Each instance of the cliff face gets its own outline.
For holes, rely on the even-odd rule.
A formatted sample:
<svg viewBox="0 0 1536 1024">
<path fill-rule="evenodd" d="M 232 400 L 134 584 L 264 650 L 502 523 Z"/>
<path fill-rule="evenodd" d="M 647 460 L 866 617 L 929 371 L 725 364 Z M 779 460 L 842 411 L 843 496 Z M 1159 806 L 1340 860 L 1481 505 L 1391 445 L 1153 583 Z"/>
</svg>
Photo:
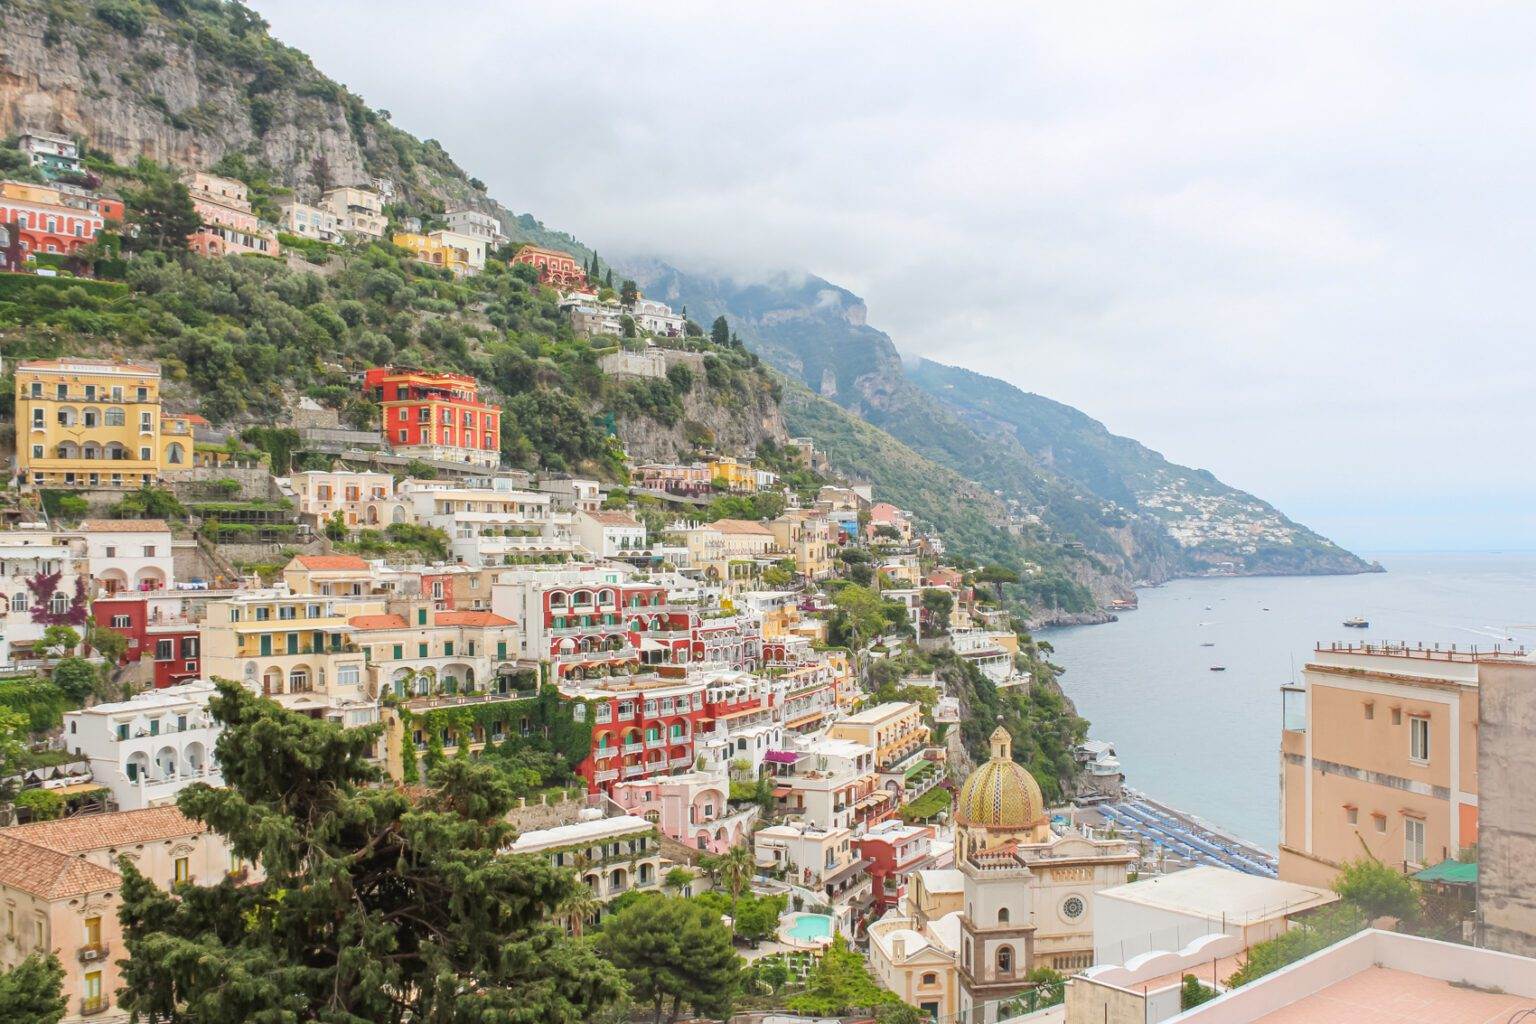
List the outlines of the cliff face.
<svg viewBox="0 0 1536 1024">
<path fill-rule="evenodd" d="M 712 445 L 720 451 L 739 452 L 756 449 L 766 437 L 782 444 L 788 437 L 779 404 L 765 386 L 726 393 L 696 385 L 681 399 L 684 416 L 670 426 L 647 417 L 620 417 L 617 422 L 618 433 L 631 457 L 638 461 L 665 461 L 687 457 L 696 447 L 695 438 L 707 435 Z"/>
</svg>

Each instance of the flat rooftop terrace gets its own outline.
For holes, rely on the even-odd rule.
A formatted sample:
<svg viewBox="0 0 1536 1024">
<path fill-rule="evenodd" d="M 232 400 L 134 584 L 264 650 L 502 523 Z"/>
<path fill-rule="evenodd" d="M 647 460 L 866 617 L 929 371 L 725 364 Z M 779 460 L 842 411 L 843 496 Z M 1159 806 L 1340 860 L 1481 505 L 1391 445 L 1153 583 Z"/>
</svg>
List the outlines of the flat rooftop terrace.
<svg viewBox="0 0 1536 1024">
<path fill-rule="evenodd" d="M 1298 1001 L 1254 1020 L 1254 1024 L 1504 1024 L 1518 1011 L 1536 1007 L 1536 999 L 1507 994 L 1495 994 L 1393 968 L 1370 967 Z"/>
</svg>

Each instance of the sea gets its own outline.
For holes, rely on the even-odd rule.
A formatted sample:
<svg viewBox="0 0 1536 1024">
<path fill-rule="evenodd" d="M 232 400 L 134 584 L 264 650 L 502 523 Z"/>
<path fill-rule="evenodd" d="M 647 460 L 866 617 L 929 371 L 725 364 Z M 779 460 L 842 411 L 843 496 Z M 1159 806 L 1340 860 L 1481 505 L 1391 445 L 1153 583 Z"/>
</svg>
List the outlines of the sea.
<svg viewBox="0 0 1536 1024">
<path fill-rule="evenodd" d="M 1406 642 L 1536 651 L 1536 552 L 1436 553 L 1385 553 L 1368 554 L 1388 572 L 1353 576 L 1208 578 L 1181 580 L 1138 591 L 1139 609 L 1119 614 L 1119 622 L 1043 630 L 1038 636 L 1055 647 L 1052 661 L 1065 669 L 1061 685 L 1090 723 L 1089 736 L 1114 743 L 1129 786 L 1273 851 L 1278 843 L 1278 789 L 1282 686 L 1296 681 L 1315 644 L 1339 641 Z M 1370 620 L 1368 629 L 1343 628 L 1343 620 L 1358 616 Z"/>
</svg>

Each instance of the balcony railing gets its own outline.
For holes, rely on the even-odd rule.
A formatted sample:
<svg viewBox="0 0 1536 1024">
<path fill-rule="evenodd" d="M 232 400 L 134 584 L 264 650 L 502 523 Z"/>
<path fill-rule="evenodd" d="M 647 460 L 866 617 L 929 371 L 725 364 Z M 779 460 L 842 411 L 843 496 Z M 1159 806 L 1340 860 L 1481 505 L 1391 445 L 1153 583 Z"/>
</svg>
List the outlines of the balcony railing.
<svg viewBox="0 0 1536 1024">
<path fill-rule="evenodd" d="M 600 784 L 618 779 L 619 771 L 616 769 L 608 769 L 594 773 L 594 781 L 598 784 Z"/>
<path fill-rule="evenodd" d="M 105 959 L 110 954 L 110 944 L 98 942 L 82 946 L 78 951 L 78 958 L 83 963 L 89 963 Z"/>
<path fill-rule="evenodd" d="M 648 767 L 643 764 L 625 766 L 624 773 L 625 778 L 633 778 L 641 776 L 647 773 Z"/>
<path fill-rule="evenodd" d="M 93 1015 L 104 1011 L 109 1006 L 107 998 L 103 995 L 85 997 L 81 999 L 79 1013 L 83 1016 Z"/>
<path fill-rule="evenodd" d="M 637 741 L 636 743 L 627 743 L 622 746 L 622 753 L 625 755 L 637 754 L 643 752 L 645 744 Z"/>
</svg>

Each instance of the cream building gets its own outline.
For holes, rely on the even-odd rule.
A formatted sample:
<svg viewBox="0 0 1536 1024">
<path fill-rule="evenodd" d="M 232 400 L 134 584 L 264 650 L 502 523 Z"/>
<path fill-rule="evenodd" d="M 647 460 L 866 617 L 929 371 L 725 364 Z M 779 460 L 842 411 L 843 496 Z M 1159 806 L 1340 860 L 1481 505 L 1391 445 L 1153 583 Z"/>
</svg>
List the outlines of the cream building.
<svg viewBox="0 0 1536 1024">
<path fill-rule="evenodd" d="M 289 478 L 299 512 L 313 516 L 322 521 L 330 519 L 339 511 L 348 526 L 363 526 L 380 528 L 392 521 L 387 515 L 381 520 L 381 511 L 388 508 L 389 499 L 394 496 L 394 480 L 391 474 L 377 471 L 313 470 L 294 474 Z"/>
<path fill-rule="evenodd" d="M 348 616 L 382 609 L 382 602 L 347 601 L 332 597 L 290 594 L 286 587 L 246 592 L 208 605 L 202 628 L 203 668 L 208 675 L 237 680 L 255 692 L 272 698 L 289 709 L 349 726 L 366 725 L 378 720 L 377 702 L 369 695 L 366 658 L 354 639 L 356 630 L 349 623 Z"/>
<path fill-rule="evenodd" d="M 123 879 L 117 868 L 120 856 L 129 859 L 148 879 L 166 889 L 179 882 L 213 885 L 229 877 L 243 878 L 255 869 L 234 860 L 225 841 L 171 805 L 140 810 L 81 816 L 0 829 L 0 968 L 11 968 L 32 953 L 56 953 L 63 970 L 62 992 L 67 1004 L 62 1020 L 67 1024 L 86 1020 L 122 1024 L 129 1016 L 117 1006 L 116 992 L 123 980 L 118 962 L 125 954 L 119 920 Z"/>
<path fill-rule="evenodd" d="M 797 573 L 811 580 L 818 580 L 832 575 L 838 546 L 833 542 L 833 527 L 826 517 L 813 511 L 796 509 L 788 511 L 768 524 L 773 535 L 776 547 L 786 552 L 794 560 Z"/>
<path fill-rule="evenodd" d="M 625 814 L 542 829 L 521 832 L 510 848 L 510 853 L 542 856 L 553 868 L 569 870 L 602 905 L 631 890 L 658 891 L 666 870 L 656 826 L 643 818 Z"/>
</svg>

